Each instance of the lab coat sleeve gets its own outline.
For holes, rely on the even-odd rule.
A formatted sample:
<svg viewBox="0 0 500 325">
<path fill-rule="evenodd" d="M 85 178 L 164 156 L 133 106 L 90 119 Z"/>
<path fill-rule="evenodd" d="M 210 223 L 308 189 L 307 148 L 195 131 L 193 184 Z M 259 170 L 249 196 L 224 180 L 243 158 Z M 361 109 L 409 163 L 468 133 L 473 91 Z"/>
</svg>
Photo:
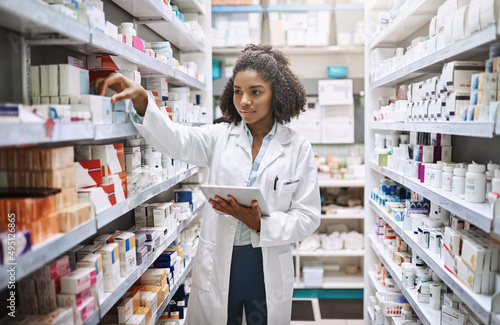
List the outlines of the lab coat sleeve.
<svg viewBox="0 0 500 325">
<path fill-rule="evenodd" d="M 192 164 L 205 167 L 209 167 L 216 138 L 216 137 L 225 126 L 221 125 L 209 125 L 198 127 L 191 127 L 185 126 L 172 122 L 168 116 L 160 111 L 153 98 L 149 95 L 148 102 L 148 106 L 142 124 L 133 122 L 135 126 L 143 137 L 158 151 L 164 153 L 173 158 Z"/>
<path fill-rule="evenodd" d="M 273 211 L 269 217 L 261 218 L 261 227 L 258 246 L 264 247 L 288 244 L 300 241 L 308 237 L 319 227 L 321 216 L 321 207 L 320 194 L 315 160 L 310 144 L 307 144 L 302 152 L 301 159 L 298 164 L 296 170 L 296 179 L 300 179 L 300 185 L 296 190 L 292 198 L 290 210 L 286 212 L 282 211 Z"/>
</svg>

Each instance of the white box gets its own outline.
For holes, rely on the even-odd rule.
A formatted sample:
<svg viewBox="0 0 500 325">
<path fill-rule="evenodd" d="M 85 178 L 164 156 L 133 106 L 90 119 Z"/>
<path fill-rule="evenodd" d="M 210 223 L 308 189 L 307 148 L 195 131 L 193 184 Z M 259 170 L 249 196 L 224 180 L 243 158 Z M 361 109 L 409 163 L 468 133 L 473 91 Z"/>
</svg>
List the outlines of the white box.
<svg viewBox="0 0 500 325">
<path fill-rule="evenodd" d="M 31 76 L 31 98 L 40 97 L 40 66 L 31 66 L 30 70 Z"/>
<path fill-rule="evenodd" d="M 59 307 L 64 308 L 76 308 L 82 305 L 87 298 L 91 297 L 91 289 L 88 289 L 78 294 L 61 294 L 57 295 L 57 303 Z"/>
<path fill-rule="evenodd" d="M 168 219 L 172 213 L 173 211 L 173 203 L 165 203 L 153 209 L 154 225 L 156 227 L 168 227 Z"/>
<path fill-rule="evenodd" d="M 467 28 L 470 34 L 472 34 L 477 31 L 481 29 L 480 19 L 481 13 L 481 0 L 471 0 L 469 6 L 467 24 Z"/>
<path fill-rule="evenodd" d="M 89 71 L 69 64 L 59 64 L 59 92 L 60 96 L 72 96 L 89 95 Z"/>
<path fill-rule="evenodd" d="M 59 72 L 58 65 L 50 65 L 48 66 L 49 80 L 49 96 L 54 97 L 58 97 L 59 95 Z M 60 102 L 56 103 L 59 104 L 59 103 Z"/>
<path fill-rule="evenodd" d="M 492 24 L 495 24 L 498 18 L 498 1 L 494 0 L 483 0 L 481 1 L 480 10 L 480 25 L 483 30 L 485 28 Z"/>
<path fill-rule="evenodd" d="M 444 305 L 440 308 L 442 308 L 441 313 L 441 325 L 464 325 L 466 320 L 466 315 L 465 315 L 459 311 Z"/>
<path fill-rule="evenodd" d="M 460 108 L 469 106 L 470 100 L 470 92 L 449 92 L 446 99 L 446 103 L 445 110 L 442 114 L 442 119 L 449 121 L 458 121 L 460 114 Z"/>
<path fill-rule="evenodd" d="M 120 173 L 124 171 L 122 168 L 118 154 L 118 150 L 116 149 L 114 145 L 110 144 L 111 145 L 96 145 L 91 147 L 92 159 L 101 159 L 101 165 L 103 168 L 103 176 L 108 176 Z"/>
<path fill-rule="evenodd" d="M 158 77 L 159 78 L 147 78 L 146 81 L 146 87 L 148 90 L 157 92 L 159 101 L 167 101 L 169 100 L 168 93 L 168 82 L 166 78 L 162 78 Z"/>
<path fill-rule="evenodd" d="M 485 67 L 485 61 L 454 61 L 446 63 L 443 67 L 442 74 L 442 82 L 446 85 L 447 91 L 464 92 L 470 92 L 471 88 L 471 76 L 475 73 L 483 72 Z"/>
<path fill-rule="evenodd" d="M 39 325 L 62 325 L 73 324 L 74 321 L 73 316 L 73 310 L 69 308 L 58 308 L 58 309 L 54 311 L 49 314 L 38 319 L 36 324 Z"/>
<path fill-rule="evenodd" d="M 304 285 L 307 287 L 322 287 L 323 283 L 323 275 L 324 271 L 323 267 L 317 266 L 305 266 L 303 267 L 304 279 Z"/>
<path fill-rule="evenodd" d="M 131 274 L 136 267 L 136 255 L 135 238 L 135 234 L 130 232 L 124 232 L 114 238 L 115 243 L 117 243 L 119 248 L 120 262 L 120 272 L 122 277 L 126 277 Z"/>
<path fill-rule="evenodd" d="M 480 271 L 480 272 L 484 271 L 483 267 L 485 258 L 486 250 L 471 238 L 463 238 L 461 255 L 463 263 L 464 263 L 473 271 Z"/>
<path fill-rule="evenodd" d="M 63 277 L 60 279 L 61 283 L 61 293 L 70 294 L 77 294 L 81 292 L 90 288 L 93 282 L 95 282 L 96 271 L 95 268 L 77 268 L 75 271 L 68 275 Z"/>
<path fill-rule="evenodd" d="M 102 246 L 98 251 L 102 255 L 103 261 L 104 288 L 104 292 L 113 292 L 117 285 L 120 277 L 120 266 L 119 251 L 118 244 L 113 243 Z"/>
<path fill-rule="evenodd" d="M 75 322 L 75 325 L 80 325 L 84 323 L 92 314 L 95 309 L 95 301 L 94 297 L 90 296 L 83 302 L 81 306 L 78 307 L 73 309 Z"/>
<path fill-rule="evenodd" d="M 445 230 L 443 240 L 443 244 L 448 251 L 454 256 L 456 255 L 460 255 L 461 239 L 459 232 L 456 231 L 449 227 L 445 227 Z"/>
<path fill-rule="evenodd" d="M 466 28 L 467 26 L 467 15 L 468 7 L 462 7 L 455 12 L 453 16 L 453 28 L 452 37 L 453 41 L 457 41 L 467 36 Z"/>
<path fill-rule="evenodd" d="M 50 96 L 49 86 L 50 82 L 49 73 L 49 65 L 41 65 L 40 68 L 40 96 L 42 97 L 46 97 Z"/>
<path fill-rule="evenodd" d="M 482 272 L 475 272 L 468 268 L 463 262 L 461 258 L 457 256 L 456 259 L 457 276 L 459 280 L 472 290 L 475 293 L 481 293 Z"/>
</svg>

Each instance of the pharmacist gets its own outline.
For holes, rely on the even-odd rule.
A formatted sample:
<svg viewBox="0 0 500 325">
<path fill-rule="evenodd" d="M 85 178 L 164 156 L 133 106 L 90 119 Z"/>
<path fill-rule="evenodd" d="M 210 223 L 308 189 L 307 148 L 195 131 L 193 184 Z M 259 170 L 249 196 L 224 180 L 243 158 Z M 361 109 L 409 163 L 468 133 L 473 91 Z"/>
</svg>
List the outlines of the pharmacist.
<svg viewBox="0 0 500 325">
<path fill-rule="evenodd" d="M 205 212 L 195 260 L 187 321 L 188 325 L 241 324 L 244 310 L 247 324 L 290 325 L 294 275 L 293 261 L 290 244 L 305 239 L 318 228 L 320 220 L 320 196 L 315 161 L 312 148 L 308 141 L 283 124 L 300 114 L 306 103 L 304 87 L 290 69 L 288 60 L 284 54 L 267 46 L 248 45 L 236 62 L 233 72 L 222 93 L 220 106 L 225 118 L 232 122 L 198 127 L 187 127 L 174 123 L 156 106 L 155 100 L 141 87 L 117 73 L 94 83 L 97 93 L 102 95 L 108 87 L 119 93 L 112 96 L 112 102 L 131 98 L 138 114 L 144 118 L 134 115 L 135 125 L 143 137 L 157 150 L 189 164 L 209 167 L 209 184 L 239 186 L 255 186 L 260 188 L 270 210 L 270 215 L 261 215 L 257 200 L 249 207 L 240 206 L 231 196 L 212 200 Z M 216 214 L 215 209 L 225 214 Z"/>
</svg>

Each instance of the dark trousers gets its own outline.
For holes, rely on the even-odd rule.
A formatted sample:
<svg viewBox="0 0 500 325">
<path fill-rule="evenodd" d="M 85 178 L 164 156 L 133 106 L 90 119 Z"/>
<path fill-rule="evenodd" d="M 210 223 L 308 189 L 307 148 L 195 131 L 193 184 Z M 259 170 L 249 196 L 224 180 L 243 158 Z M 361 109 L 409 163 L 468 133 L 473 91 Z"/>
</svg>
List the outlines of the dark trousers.
<svg viewBox="0 0 500 325">
<path fill-rule="evenodd" d="M 243 306 L 244 306 L 246 322 L 249 325 L 267 325 L 267 313 L 265 289 L 263 270 L 262 253 L 261 248 L 253 248 L 251 244 L 244 246 L 234 246 L 233 248 L 230 279 L 228 309 L 228 325 L 238 325 L 242 324 L 243 316 Z"/>
</svg>

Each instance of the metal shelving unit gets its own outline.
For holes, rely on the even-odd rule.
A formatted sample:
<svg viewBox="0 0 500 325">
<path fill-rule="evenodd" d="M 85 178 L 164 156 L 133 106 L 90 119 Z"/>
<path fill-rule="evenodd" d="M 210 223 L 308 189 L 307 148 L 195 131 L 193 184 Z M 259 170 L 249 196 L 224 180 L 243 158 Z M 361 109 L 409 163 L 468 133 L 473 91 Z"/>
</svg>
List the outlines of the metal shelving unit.
<svg viewBox="0 0 500 325">
<path fill-rule="evenodd" d="M 174 5 L 178 6 L 179 10 L 183 12 L 194 12 L 199 13 L 203 15 L 205 15 L 205 10 L 199 0 L 174 0 L 173 3 Z"/>
<path fill-rule="evenodd" d="M 16 271 L 15 277 L 17 281 L 34 271 L 84 240 L 96 234 L 97 230 L 95 220 L 91 220 L 67 233 L 61 233 L 44 242 L 32 247 L 32 250 L 21 256 L 17 257 L 15 261 Z M 6 289 L 9 283 L 9 275 L 8 268 L 15 264 L 6 264 L 0 268 L 0 289 Z"/>
<path fill-rule="evenodd" d="M 370 89 L 374 89 L 380 87 L 394 86 L 398 84 L 412 79 L 418 76 L 428 72 L 440 73 L 442 68 L 443 62 L 457 60 L 465 60 L 473 57 L 479 54 L 488 52 L 490 43 L 498 40 L 496 25 L 492 25 L 467 37 L 447 46 L 447 47 L 406 65 L 402 68 L 374 81 L 369 84 Z M 432 2 L 428 0 L 426 2 Z"/>
<path fill-rule="evenodd" d="M 401 222 L 397 222 L 376 204 L 372 203 L 371 208 L 388 223 L 417 254 L 438 276 L 446 285 L 452 289 L 454 293 L 472 309 L 480 317 L 483 322 L 487 323 L 492 309 L 492 296 L 479 294 L 475 294 L 462 283 L 452 274 L 444 268 L 444 263 L 440 258 L 439 254 L 435 254 L 426 249 L 422 248 L 417 241 L 417 236 L 410 231 L 404 231 L 401 227 Z M 437 318 L 434 312 L 423 303 L 423 307 L 419 307 L 423 318 L 427 318 L 429 324 L 436 324 L 432 322 Z M 415 290 L 407 290 L 404 288 L 403 292 L 406 290 L 409 296 L 414 296 L 414 301 L 417 302 Z M 408 300 L 412 299 L 405 294 Z M 414 309 L 418 310 L 415 306 Z"/>
<path fill-rule="evenodd" d="M 470 222 L 488 233 L 492 229 L 493 211 L 489 203 L 470 203 L 455 196 L 451 196 L 451 192 L 443 190 L 439 188 L 435 188 L 422 184 L 416 179 L 405 177 L 385 167 L 374 166 L 371 168 L 385 176 L 389 177 L 407 188 L 420 194 L 431 201 L 435 202 L 450 212 L 458 215 L 465 220 Z"/>
<path fill-rule="evenodd" d="M 273 47 L 288 55 L 307 55 L 330 54 L 360 54 L 364 53 L 364 47 L 354 46 L 344 47 L 346 46 L 333 46 L 315 47 L 310 46 L 306 47 Z M 238 55 L 243 51 L 244 47 L 225 47 L 223 48 L 213 48 L 212 53 L 215 55 Z"/>
<path fill-rule="evenodd" d="M 496 135 L 495 127 L 495 123 L 491 122 L 372 122 L 369 127 L 374 130 L 406 131 L 414 131 L 432 133 L 440 133 L 454 135 L 478 137 L 491 138 Z"/>
<path fill-rule="evenodd" d="M 184 24 L 180 19 L 173 15 L 172 11 L 167 9 L 163 2 L 158 0 L 111 0 L 116 4 L 136 18 L 136 23 L 146 25 L 161 36 L 169 41 L 183 52 L 204 52 L 204 43 L 197 39 L 193 34 Z"/>
</svg>

